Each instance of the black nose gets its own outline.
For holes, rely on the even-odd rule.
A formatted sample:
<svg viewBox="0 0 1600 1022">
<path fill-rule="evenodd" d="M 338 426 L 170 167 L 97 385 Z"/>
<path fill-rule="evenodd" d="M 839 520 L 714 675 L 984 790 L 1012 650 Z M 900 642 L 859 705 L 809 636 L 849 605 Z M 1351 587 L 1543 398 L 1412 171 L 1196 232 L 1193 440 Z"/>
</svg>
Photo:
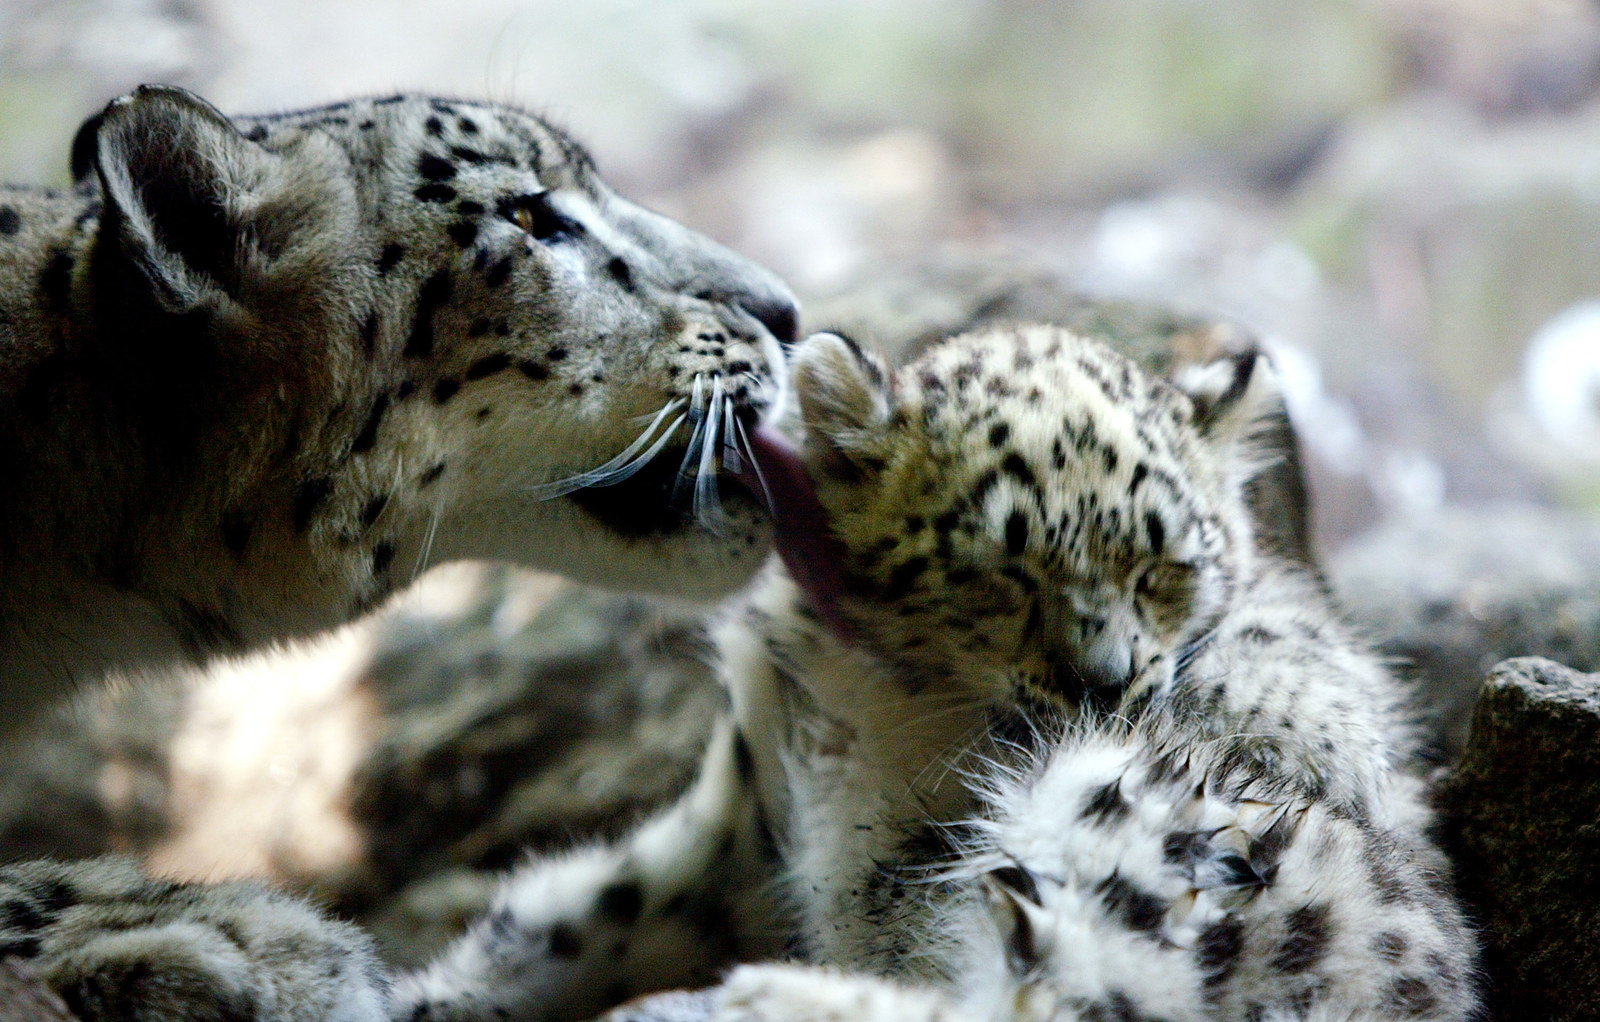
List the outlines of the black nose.
<svg viewBox="0 0 1600 1022">
<path fill-rule="evenodd" d="M 796 343 L 799 339 L 799 308 L 792 300 L 742 297 L 736 300 L 736 304 L 759 320 L 778 341 L 787 344 Z"/>
</svg>

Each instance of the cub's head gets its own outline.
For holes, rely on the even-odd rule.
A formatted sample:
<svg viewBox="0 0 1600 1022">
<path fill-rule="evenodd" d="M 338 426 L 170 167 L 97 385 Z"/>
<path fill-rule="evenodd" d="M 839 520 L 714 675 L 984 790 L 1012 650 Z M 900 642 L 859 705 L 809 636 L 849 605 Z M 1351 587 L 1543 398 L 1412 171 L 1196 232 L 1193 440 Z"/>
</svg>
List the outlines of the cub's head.
<svg viewBox="0 0 1600 1022">
<path fill-rule="evenodd" d="M 602 182 L 583 148 L 539 118 L 507 106 L 398 95 L 289 114 L 231 119 L 183 90 L 147 86 L 114 102 L 81 130 L 73 155 L 80 186 L 104 202 L 91 280 L 93 313 L 128 410 L 179 458 L 232 465 L 235 477 L 264 479 L 268 491 L 232 495 L 232 556 L 247 561 L 271 536 L 366 552 L 373 567 L 370 589 L 381 590 L 390 567 L 454 557 L 503 558 L 606 584 L 695 595 L 717 594 L 740 583 L 762 562 L 771 535 L 765 511 L 723 471 L 725 457 L 776 402 L 786 374 L 780 343 L 794 340 L 798 311 L 791 293 L 774 276 L 707 239 L 619 197 Z"/>
<path fill-rule="evenodd" d="M 1106 346 L 1058 328 L 1031 326 L 966 335 L 945 342 L 895 373 L 837 336 L 819 334 L 796 349 L 795 382 L 806 433 L 802 453 L 844 553 L 837 613 L 854 638 L 906 670 L 909 682 L 951 678 L 998 699 L 1025 693 L 1078 704 L 1113 705 L 1129 689 L 1161 684 L 1174 654 L 1216 622 L 1249 569 L 1252 536 L 1240 490 L 1252 467 L 1247 448 L 1251 428 L 1273 399 L 1271 368 L 1252 351 L 1192 370 L 1175 384 L 1154 379 Z"/>
</svg>

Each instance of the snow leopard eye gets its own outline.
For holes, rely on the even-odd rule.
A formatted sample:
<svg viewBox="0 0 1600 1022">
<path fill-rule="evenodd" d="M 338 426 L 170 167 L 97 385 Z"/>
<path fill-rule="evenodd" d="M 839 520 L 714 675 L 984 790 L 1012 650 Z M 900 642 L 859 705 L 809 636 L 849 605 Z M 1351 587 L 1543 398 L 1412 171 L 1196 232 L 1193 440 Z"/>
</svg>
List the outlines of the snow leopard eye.
<svg viewBox="0 0 1600 1022">
<path fill-rule="evenodd" d="M 585 232 L 581 224 L 555 209 L 550 200 L 550 190 L 541 192 L 525 194 L 502 199 L 498 210 L 501 216 L 514 224 L 536 240 L 549 243 L 575 238 Z"/>
</svg>

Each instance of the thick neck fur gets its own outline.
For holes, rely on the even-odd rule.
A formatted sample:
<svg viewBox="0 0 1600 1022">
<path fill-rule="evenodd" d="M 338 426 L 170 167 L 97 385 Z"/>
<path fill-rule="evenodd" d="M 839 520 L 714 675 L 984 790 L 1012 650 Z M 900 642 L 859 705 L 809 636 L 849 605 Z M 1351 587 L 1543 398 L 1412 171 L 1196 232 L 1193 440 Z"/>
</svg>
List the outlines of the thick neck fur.
<svg viewBox="0 0 1600 1022">
<path fill-rule="evenodd" d="M 27 217 L 48 243 L 8 247 L 2 258 L 21 262 L 7 278 L 37 283 L 29 294 L 5 294 L 0 385 L 0 460 L 7 486 L 0 493 L 0 687 L 4 699 L 26 703 L 54 694 L 40 679 L 88 678 L 110 667 L 199 658 L 303 634 L 343 620 L 389 591 L 406 555 L 416 558 L 429 516 L 425 506 L 385 500 L 365 483 L 390 472 L 400 456 L 361 436 L 375 397 L 402 367 L 358 357 L 359 333 L 340 309 L 306 310 L 320 328 L 247 341 L 223 323 L 163 314 L 127 297 L 123 267 L 101 251 L 99 198 L 86 191 L 31 201 Z M 371 445 L 358 465 L 348 455 L 364 443 Z"/>
<path fill-rule="evenodd" d="M 743 490 L 722 501 L 719 528 L 671 503 L 656 472 L 610 476 L 611 490 L 568 495 L 562 487 L 642 442 L 640 416 L 672 419 L 647 450 L 666 466 L 687 463 L 692 418 L 757 422 L 781 395 L 784 359 L 777 337 L 792 338 L 799 313 L 781 281 L 711 241 L 615 196 L 595 175 L 582 148 L 539 119 L 509 107 L 403 95 L 234 121 L 182 90 L 142 86 L 86 123 L 73 147 L 74 191 L 0 191 L 0 590 L 0 711 L 48 700 L 69 679 L 91 680 L 107 668 L 203 658 L 299 636 L 352 619 L 431 563 L 467 558 L 506 560 L 620 588 L 716 598 L 745 583 L 764 558 L 770 527 L 764 510 Z"/>
</svg>

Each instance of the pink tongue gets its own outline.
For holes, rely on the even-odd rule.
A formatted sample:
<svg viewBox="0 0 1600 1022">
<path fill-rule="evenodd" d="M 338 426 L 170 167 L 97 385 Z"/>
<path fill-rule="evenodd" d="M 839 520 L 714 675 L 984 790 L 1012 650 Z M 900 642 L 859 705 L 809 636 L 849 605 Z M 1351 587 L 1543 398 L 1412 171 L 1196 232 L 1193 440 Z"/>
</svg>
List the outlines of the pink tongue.
<svg viewBox="0 0 1600 1022">
<path fill-rule="evenodd" d="M 848 639 L 849 631 L 838 611 L 838 598 L 842 591 L 843 546 L 831 531 L 828 517 L 791 442 L 765 424 L 750 434 L 751 451 L 761 474 L 757 479 L 747 466 L 742 478 L 748 487 L 757 494 L 766 493 L 774 520 L 776 547 L 784 565 L 813 608 L 837 634 Z"/>
</svg>

